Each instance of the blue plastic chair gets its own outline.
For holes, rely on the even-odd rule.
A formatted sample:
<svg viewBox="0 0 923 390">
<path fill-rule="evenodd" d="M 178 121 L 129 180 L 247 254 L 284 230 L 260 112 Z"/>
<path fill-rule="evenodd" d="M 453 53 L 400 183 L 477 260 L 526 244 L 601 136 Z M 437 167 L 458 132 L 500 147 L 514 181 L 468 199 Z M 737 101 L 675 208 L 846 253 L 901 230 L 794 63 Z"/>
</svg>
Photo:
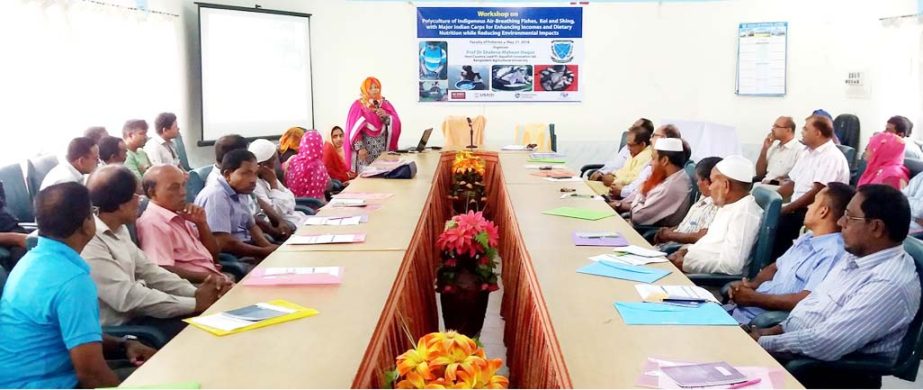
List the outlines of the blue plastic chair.
<svg viewBox="0 0 923 390">
<path fill-rule="evenodd" d="M 854 170 L 856 166 L 857 157 L 857 153 L 855 149 L 849 146 L 845 145 L 836 145 L 846 158 L 850 170 Z"/>
<path fill-rule="evenodd" d="M 764 267 L 773 261 L 771 254 L 775 238 L 781 207 L 781 197 L 777 192 L 761 187 L 753 188 L 751 193 L 757 203 L 764 211 L 757 235 L 757 239 L 751 252 L 749 266 L 745 274 L 737 275 L 715 274 L 690 274 L 686 275 L 696 284 L 701 285 L 719 287 L 731 282 L 742 279 L 744 277 L 753 278 Z"/>
<path fill-rule="evenodd" d="M 20 221 L 25 222 L 30 222 L 35 221 L 32 197 L 27 187 L 26 180 L 19 164 L 13 164 L 0 168 L 0 180 L 3 184 L 4 191 L 6 196 L 6 210 Z"/>
<path fill-rule="evenodd" d="M 178 134 L 176 138 L 173 140 L 180 163 L 180 168 L 186 171 L 192 170 L 190 167 L 186 150 L 181 134 Z"/>
<path fill-rule="evenodd" d="M 50 171 L 59 164 L 59 160 L 57 156 L 50 155 L 34 159 L 27 160 L 26 176 L 28 180 L 29 192 L 33 198 L 38 194 L 43 180 Z"/>
</svg>

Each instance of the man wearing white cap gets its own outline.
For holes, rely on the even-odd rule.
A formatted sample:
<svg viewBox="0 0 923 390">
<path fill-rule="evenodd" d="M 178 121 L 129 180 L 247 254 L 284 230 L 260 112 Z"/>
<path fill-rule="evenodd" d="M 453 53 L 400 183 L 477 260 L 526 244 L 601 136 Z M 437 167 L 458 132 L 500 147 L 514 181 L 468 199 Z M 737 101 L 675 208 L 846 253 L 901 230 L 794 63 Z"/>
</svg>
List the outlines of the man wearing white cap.
<svg viewBox="0 0 923 390">
<path fill-rule="evenodd" d="M 269 215 L 271 219 L 281 219 L 286 223 L 292 225 L 292 231 L 303 223 L 307 216 L 303 212 L 295 210 L 295 195 L 279 181 L 275 173 L 275 167 L 278 161 L 277 148 L 272 142 L 264 139 L 258 139 L 250 143 L 248 150 L 256 156 L 259 166 L 257 185 L 254 194 L 267 214 L 276 213 L 276 216 Z"/>
<path fill-rule="evenodd" d="M 645 182 L 631 204 L 630 209 L 632 223 L 640 225 L 675 226 L 680 222 L 688 210 L 690 203 L 691 182 L 683 167 L 687 160 L 687 154 L 689 147 L 679 138 L 666 138 L 660 140 L 655 144 L 651 162 L 652 174 Z"/>
<path fill-rule="evenodd" d="M 717 273 L 734 275 L 743 273 L 749 259 L 749 255 L 757 236 L 763 211 L 750 193 L 755 172 L 754 164 L 742 156 L 730 156 L 719 162 L 711 172 L 711 194 L 715 204 L 720 207 L 706 234 L 694 244 L 685 246 L 668 257 L 676 266 L 687 273 Z"/>
</svg>

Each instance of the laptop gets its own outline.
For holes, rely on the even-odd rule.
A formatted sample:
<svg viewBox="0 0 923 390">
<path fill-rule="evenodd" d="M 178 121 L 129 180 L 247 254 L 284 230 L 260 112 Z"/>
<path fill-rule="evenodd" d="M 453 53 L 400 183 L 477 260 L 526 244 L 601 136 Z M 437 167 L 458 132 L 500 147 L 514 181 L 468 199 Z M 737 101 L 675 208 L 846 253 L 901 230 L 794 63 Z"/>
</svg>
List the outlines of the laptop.
<svg viewBox="0 0 923 390">
<path fill-rule="evenodd" d="M 418 152 L 423 152 L 433 131 L 433 128 L 425 129 L 418 144 L 415 148 L 400 149 L 398 152 L 405 153 L 413 151 Z"/>
</svg>

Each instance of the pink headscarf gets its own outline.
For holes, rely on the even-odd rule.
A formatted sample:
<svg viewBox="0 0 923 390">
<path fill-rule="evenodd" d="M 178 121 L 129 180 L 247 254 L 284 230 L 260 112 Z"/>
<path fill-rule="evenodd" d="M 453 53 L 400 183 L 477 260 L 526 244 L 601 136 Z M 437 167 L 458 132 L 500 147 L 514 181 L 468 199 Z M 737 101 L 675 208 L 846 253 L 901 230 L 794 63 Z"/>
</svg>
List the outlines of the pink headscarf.
<svg viewBox="0 0 923 390">
<path fill-rule="evenodd" d="M 885 184 L 900 189 L 909 181 L 909 170 L 903 165 L 905 146 L 904 140 L 895 134 L 880 132 L 871 138 L 867 147 L 868 155 L 868 163 L 866 169 L 858 182 L 857 186 L 869 184 Z"/>
<path fill-rule="evenodd" d="M 285 176 L 287 187 L 298 197 L 306 197 L 324 200 L 324 192 L 330 177 L 322 160 L 323 150 L 323 138 L 319 132 L 313 129 L 305 132 L 298 150 L 298 154 L 289 159 L 287 172 Z"/>
</svg>

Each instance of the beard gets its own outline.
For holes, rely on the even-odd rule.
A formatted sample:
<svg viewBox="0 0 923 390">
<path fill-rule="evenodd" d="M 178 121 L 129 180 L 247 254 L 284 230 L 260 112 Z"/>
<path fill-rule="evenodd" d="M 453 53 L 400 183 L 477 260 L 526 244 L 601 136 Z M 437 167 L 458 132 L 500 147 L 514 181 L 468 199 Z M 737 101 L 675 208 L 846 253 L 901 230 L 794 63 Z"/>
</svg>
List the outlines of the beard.
<svg viewBox="0 0 923 390">
<path fill-rule="evenodd" d="M 641 190 L 641 194 L 645 196 L 654 188 L 658 185 L 664 182 L 667 176 L 666 170 L 662 166 L 658 165 L 652 165 L 652 172 L 650 177 L 646 180 L 642 186 Z"/>
</svg>

